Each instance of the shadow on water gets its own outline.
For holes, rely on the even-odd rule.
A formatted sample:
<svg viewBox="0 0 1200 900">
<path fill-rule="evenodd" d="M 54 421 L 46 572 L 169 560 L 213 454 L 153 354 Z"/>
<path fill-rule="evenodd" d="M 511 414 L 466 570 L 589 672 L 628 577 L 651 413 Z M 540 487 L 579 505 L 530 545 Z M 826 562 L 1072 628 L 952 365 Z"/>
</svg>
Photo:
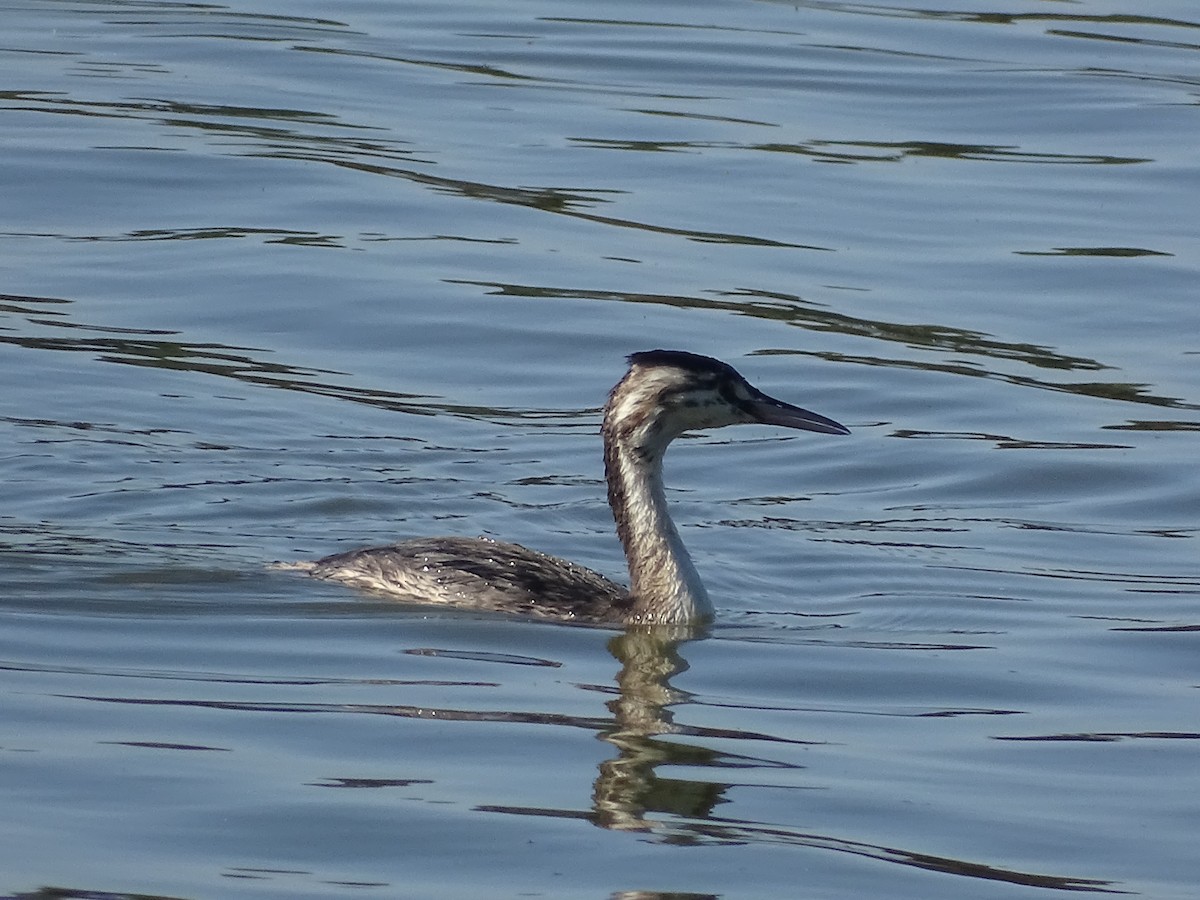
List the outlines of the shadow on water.
<svg viewBox="0 0 1200 900">
<path fill-rule="evenodd" d="M 400 178 L 436 191 L 470 199 L 522 206 L 600 224 L 681 237 L 698 242 L 815 250 L 830 248 L 785 242 L 759 236 L 686 229 L 609 216 L 587 211 L 607 202 L 611 191 L 553 187 L 514 187 L 436 175 L 411 166 L 433 164 L 432 160 L 422 158 L 401 139 L 361 138 L 357 132 L 377 129 L 349 124 L 326 114 L 300 110 L 210 106 L 158 100 L 120 102 L 90 101 L 45 93 L 0 92 L 0 103 L 17 110 L 147 121 L 160 126 L 194 131 L 221 142 L 223 153 L 229 155 L 323 163 L 373 175 Z M 74 240 L 118 240 L 123 238 L 99 235 L 66 235 L 7 232 L 8 236 L 63 238 Z M 338 247 L 337 239 L 327 235 L 320 242 Z M 278 122 L 288 122 L 292 127 L 281 127 Z"/>
<path fill-rule="evenodd" d="M 199 138 L 221 155 L 305 161 L 345 168 L 371 176 L 399 178 L 438 193 L 527 208 L 613 227 L 670 235 L 697 242 L 833 251 L 815 244 L 781 242 L 761 235 L 701 231 L 600 213 L 619 191 L 597 188 L 504 185 L 434 174 L 431 156 L 405 140 L 385 136 L 382 129 L 311 110 L 188 103 L 168 99 L 86 100 L 63 93 L 0 91 L 0 107 L 45 114 L 130 120 Z M 1018 386 L 1180 410 L 1200 410 L 1200 403 L 1154 393 L 1147 384 L 1096 380 L 1059 381 L 1001 369 L 1006 361 L 1045 370 L 1094 372 L 1114 368 L 1104 362 L 1025 342 L 1001 340 L 983 333 L 935 324 L 874 320 L 831 311 L 795 295 L 747 289 L 723 292 L 708 298 L 448 279 L 452 283 L 471 284 L 504 296 L 652 303 L 683 309 L 717 310 L 797 326 L 816 333 L 828 332 L 879 341 L 942 356 L 915 360 L 884 354 L 817 353 L 829 361 L 895 369 L 911 369 L 998 380 Z M 320 394 L 417 414 L 447 413 L 466 416 L 537 417 L 536 412 L 484 410 L 439 403 L 431 398 L 329 383 L 324 376 L 345 374 L 265 362 L 253 355 L 267 351 L 165 340 L 164 332 L 71 325 L 61 320 L 35 323 L 107 333 L 88 339 L 5 335 L 3 340 L 31 348 L 90 351 L 109 361 L 211 373 L 252 383 Z M 1142 158 L 1044 153 L 1017 147 L 948 143 L 815 140 L 800 144 L 728 145 L 762 152 L 791 153 L 844 162 L 897 162 L 914 156 L 1056 165 L 1136 164 Z M 217 226 L 198 229 L 136 231 L 117 234 L 74 234 L 6 232 L 7 236 L 95 242 L 258 238 L 268 242 L 331 247 L 396 238 L 375 234 L 351 236 L 292 230 Z M 460 68 L 457 64 L 383 56 L 344 48 L 297 47 L 302 50 L 402 64 Z M 1154 253 L 1136 248 L 1056 248 L 1055 254 L 1121 256 Z M 68 302 L 44 298 L 0 297 L 0 311 L 30 315 L 22 307 Z M 506 82 L 538 79 L 487 67 L 465 66 L 464 71 Z M 660 146 L 601 144 L 586 138 L 572 138 L 577 143 L 629 150 L 668 149 Z M 337 23 L 298 19 L 295 24 L 349 33 Z M 1175 25 L 1160 19 L 1131 17 L 1127 21 Z M 1167 431 L 1174 423 L 1150 422 L 1148 428 Z M 1089 21 L 1088 17 L 1052 16 L 1048 19 Z M 265 20 L 265 28 L 291 22 Z"/>
<path fill-rule="evenodd" d="M 290 390 L 365 404 L 393 411 L 421 415 L 449 414 L 466 418 L 503 419 L 546 418 L 546 412 L 508 408 L 504 410 L 440 402 L 431 396 L 360 387 L 334 382 L 330 376 L 343 376 L 347 373 L 266 361 L 271 350 L 169 339 L 177 333 L 160 330 L 89 325 L 69 322 L 63 309 L 71 300 L 0 294 L 0 319 L 10 315 L 24 317 L 27 326 L 66 330 L 72 337 L 20 333 L 21 326 L 0 334 L 0 343 L 35 350 L 83 352 L 105 362 L 214 375 L 257 386 Z M 27 420 L 16 424 L 38 424 Z"/>
<path fill-rule="evenodd" d="M 798 326 L 814 332 L 829 332 L 871 339 L 937 353 L 974 356 L 990 360 L 1019 362 L 1040 369 L 1097 371 L 1115 368 L 1093 359 L 1059 353 L 1050 348 L 1029 343 L 1000 341 L 984 333 L 947 326 L 881 321 L 852 316 L 823 309 L 797 295 L 748 290 L 721 293 L 721 297 L 744 297 L 749 299 L 728 300 L 680 295 L 648 294 L 503 283 L 450 280 L 489 289 L 498 296 L 589 300 L 655 304 L 684 309 L 719 310 Z M 960 362 L 920 361 L 815 351 L 804 354 L 832 361 L 899 369 L 910 369 L 1000 380 L 1018 386 L 1176 409 L 1200 410 L 1200 404 L 1150 393 L 1147 385 L 1121 382 L 1081 382 L 1061 383 Z M 1171 423 L 1152 423 L 1161 428 Z"/>
<path fill-rule="evenodd" d="M 265 361 L 271 350 L 171 340 L 175 332 L 151 329 L 99 326 L 70 322 L 66 311 L 72 300 L 0 294 L 0 318 L 19 316 L 29 326 L 67 331 L 72 337 L 21 333 L 21 326 L 0 335 L 0 343 L 32 349 L 85 352 L 107 362 L 211 374 L 261 386 L 299 391 L 419 415 L 447 414 L 471 418 L 516 420 L 575 418 L 592 410 L 556 411 L 489 408 L 441 402 L 430 396 L 335 383 L 328 378 L 346 373 Z M 616 301 L 724 311 L 790 324 L 810 330 L 867 338 L 941 354 L 964 355 L 1061 371 L 1097 371 L 1113 368 L 1097 360 L 1064 354 L 1035 344 L 999 341 L 983 333 L 946 326 L 870 320 L 825 310 L 795 295 L 748 291 L 722 293 L 725 299 L 452 280 L 490 289 L 498 296 Z M 814 351 L 806 354 L 837 362 L 900 369 L 912 369 L 1003 381 L 1018 386 L 1181 410 L 1198 410 L 1200 404 L 1150 393 L 1147 385 L 1122 382 L 1057 382 L 960 361 L 914 360 Z M 1198 423 L 1153 421 L 1125 423 L 1124 430 L 1193 430 Z M 896 436 L 929 436 L 915 433 Z"/>
<path fill-rule="evenodd" d="M 1099 25 L 1133 25 L 1175 27 L 1193 30 L 1197 28 L 1196 23 L 1167 17 L 1132 14 L 1109 15 L 1072 12 L 1030 12 L 1026 13 L 978 12 L 959 10 L 936 10 L 923 7 L 889 7 L 873 3 L 833 2 L 826 0 L 803 0 L 795 6 L 820 8 L 837 7 L 841 12 L 892 18 L 916 18 L 1008 26 L 1024 22 L 1055 24 L 1067 23 Z M 1105 34 L 1088 34 L 1083 36 L 1104 39 Z M 1134 40 L 1123 35 L 1122 40 Z M 1052 32 L 1074 34 L 1076 32 Z"/>
<path fill-rule="evenodd" d="M 1 896 L 0 900 L 184 900 L 184 898 L 168 895 L 103 891 L 86 889 L 77 889 L 52 886 L 45 886 L 33 891 Z"/>
<path fill-rule="evenodd" d="M 1146 158 L 1067 154 L 1025 151 L 1013 146 L 960 144 L 919 141 L 895 142 L 814 140 L 801 143 L 747 143 L 727 141 L 658 141 L 585 138 L 572 138 L 573 142 L 589 148 L 645 152 L 680 152 L 712 149 L 794 154 L 822 162 L 854 163 L 875 162 L 902 162 L 912 158 L 934 158 L 976 161 L 1052 164 L 1059 165 L 1122 165 L 1149 162 Z"/>
</svg>

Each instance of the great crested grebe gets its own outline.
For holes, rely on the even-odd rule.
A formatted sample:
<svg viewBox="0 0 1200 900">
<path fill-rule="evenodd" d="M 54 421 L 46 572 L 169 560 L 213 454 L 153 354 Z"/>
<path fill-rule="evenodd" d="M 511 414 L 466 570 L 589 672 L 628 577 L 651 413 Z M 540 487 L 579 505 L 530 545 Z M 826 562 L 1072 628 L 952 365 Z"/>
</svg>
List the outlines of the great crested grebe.
<svg viewBox="0 0 1200 900">
<path fill-rule="evenodd" d="M 687 352 L 661 349 L 630 354 L 628 371 L 612 390 L 605 405 L 602 429 L 608 498 L 628 563 L 631 587 L 627 589 L 588 568 L 514 544 L 483 538 L 445 537 L 416 539 L 340 553 L 312 562 L 281 564 L 281 568 L 301 569 L 316 577 L 386 593 L 411 602 L 507 612 L 563 621 L 621 624 L 691 624 L 711 619 L 714 608 L 668 513 L 662 475 L 662 460 L 670 441 L 689 430 L 758 423 L 832 434 L 849 434 L 848 429 L 835 421 L 775 399 L 754 388 L 734 368 L 718 360 Z"/>
</svg>

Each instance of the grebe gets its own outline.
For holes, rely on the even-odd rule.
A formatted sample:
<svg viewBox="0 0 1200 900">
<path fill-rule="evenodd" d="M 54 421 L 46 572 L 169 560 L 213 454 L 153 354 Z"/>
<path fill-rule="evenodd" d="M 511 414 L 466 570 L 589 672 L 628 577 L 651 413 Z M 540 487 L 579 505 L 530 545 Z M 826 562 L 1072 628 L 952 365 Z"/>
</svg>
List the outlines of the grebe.
<svg viewBox="0 0 1200 900">
<path fill-rule="evenodd" d="M 516 613 L 547 619 L 604 624 L 692 624 L 711 619 L 714 608 L 669 515 L 662 476 L 662 460 L 670 441 L 687 431 L 738 424 L 761 423 L 830 434 L 849 434 L 848 428 L 830 419 L 770 397 L 749 384 L 734 368 L 718 360 L 687 352 L 661 349 L 630 354 L 628 372 L 612 390 L 605 405 L 602 429 L 608 498 L 628 563 L 631 585 L 628 589 L 587 568 L 514 544 L 483 538 L 443 537 L 418 539 L 335 554 L 316 561 L 280 565 L 358 587 L 383 592 L 408 601 Z"/>
</svg>

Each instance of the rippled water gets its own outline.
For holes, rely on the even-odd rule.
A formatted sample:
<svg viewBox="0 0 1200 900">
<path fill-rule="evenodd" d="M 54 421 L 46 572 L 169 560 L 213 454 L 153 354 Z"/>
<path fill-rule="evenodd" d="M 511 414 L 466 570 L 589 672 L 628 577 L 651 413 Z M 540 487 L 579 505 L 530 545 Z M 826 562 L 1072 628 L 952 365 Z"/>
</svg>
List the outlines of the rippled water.
<svg viewBox="0 0 1200 900">
<path fill-rule="evenodd" d="M 1190 899 L 1198 881 L 1200 553 L 1198 233 L 1200 20 L 1192 3 L 698 3 L 192 3 L 32 1 L 4 5 L 0 55 L 0 551 L 0 894 L 23 897 L 1024 897 L 1088 891 Z M 695 638 L 574 628 L 404 607 L 264 566 L 420 533 L 494 534 L 621 574 L 601 477 L 597 413 L 628 352 L 662 345 L 727 359 L 764 390 L 848 423 L 850 438 L 735 428 L 682 441 L 667 460 L 675 514 L 720 613 L 712 630 Z"/>
</svg>

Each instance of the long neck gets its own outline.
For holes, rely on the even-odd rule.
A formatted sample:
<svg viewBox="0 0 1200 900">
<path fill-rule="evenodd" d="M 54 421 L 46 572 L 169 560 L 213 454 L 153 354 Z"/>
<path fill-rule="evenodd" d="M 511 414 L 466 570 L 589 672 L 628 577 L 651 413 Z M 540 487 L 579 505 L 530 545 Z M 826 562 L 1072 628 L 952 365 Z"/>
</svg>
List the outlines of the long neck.
<svg viewBox="0 0 1200 900">
<path fill-rule="evenodd" d="M 695 622 L 711 618 L 713 609 L 707 593 L 668 513 L 662 475 L 662 455 L 642 456 L 618 436 L 605 430 L 605 461 L 609 500 L 629 567 L 634 605 L 631 621 L 660 624 Z"/>
</svg>

